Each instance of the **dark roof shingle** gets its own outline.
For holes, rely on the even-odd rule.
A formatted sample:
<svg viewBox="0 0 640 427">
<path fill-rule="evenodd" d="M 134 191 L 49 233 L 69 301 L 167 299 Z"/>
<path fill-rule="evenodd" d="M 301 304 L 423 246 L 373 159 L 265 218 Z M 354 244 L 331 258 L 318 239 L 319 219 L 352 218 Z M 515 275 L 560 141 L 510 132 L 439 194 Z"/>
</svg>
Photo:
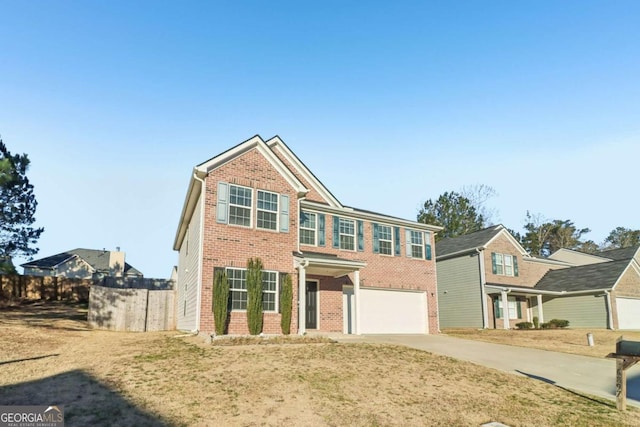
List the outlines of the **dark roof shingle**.
<svg viewBox="0 0 640 427">
<path fill-rule="evenodd" d="M 547 291 L 567 292 L 609 289 L 613 287 L 620 276 L 629 264 L 629 260 L 618 260 L 609 262 L 599 263 L 562 269 L 548 271 L 536 285 L 535 289 Z"/>
<path fill-rule="evenodd" d="M 636 245 L 631 247 L 615 249 L 602 251 L 595 254 L 594 255 L 607 258 L 614 260 L 628 260 L 632 259 L 640 247 L 640 246 Z"/>
<path fill-rule="evenodd" d="M 450 254 L 482 247 L 486 244 L 502 230 L 505 228 L 501 225 L 495 225 L 488 228 L 472 233 L 452 238 L 445 238 L 436 243 L 436 254 L 437 258 Z"/>
</svg>

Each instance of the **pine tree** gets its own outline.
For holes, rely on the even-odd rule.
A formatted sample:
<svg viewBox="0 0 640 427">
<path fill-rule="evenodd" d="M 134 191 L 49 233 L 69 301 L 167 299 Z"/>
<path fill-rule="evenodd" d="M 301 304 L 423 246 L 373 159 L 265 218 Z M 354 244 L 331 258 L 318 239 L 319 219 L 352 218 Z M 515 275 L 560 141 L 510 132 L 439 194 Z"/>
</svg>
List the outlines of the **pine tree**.
<svg viewBox="0 0 640 427">
<path fill-rule="evenodd" d="M 29 257 L 37 253 L 38 249 L 35 245 L 44 229 L 31 227 L 35 221 L 35 214 L 37 203 L 33 190 L 33 186 L 29 181 L 26 175 L 30 162 L 26 154 L 18 155 L 12 155 L 0 139 L 0 259 L 5 259 L 19 255 Z"/>
</svg>

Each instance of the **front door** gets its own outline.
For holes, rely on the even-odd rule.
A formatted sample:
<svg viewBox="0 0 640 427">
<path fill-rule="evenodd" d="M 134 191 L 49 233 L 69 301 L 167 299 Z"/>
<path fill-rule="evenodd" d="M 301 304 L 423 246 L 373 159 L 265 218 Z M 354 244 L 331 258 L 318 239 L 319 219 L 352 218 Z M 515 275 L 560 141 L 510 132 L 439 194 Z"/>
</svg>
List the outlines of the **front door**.
<svg viewBox="0 0 640 427">
<path fill-rule="evenodd" d="M 306 329 L 317 329 L 317 300 L 318 286 L 317 282 L 307 281 L 306 284 L 306 305 L 305 309 L 306 313 Z"/>
</svg>

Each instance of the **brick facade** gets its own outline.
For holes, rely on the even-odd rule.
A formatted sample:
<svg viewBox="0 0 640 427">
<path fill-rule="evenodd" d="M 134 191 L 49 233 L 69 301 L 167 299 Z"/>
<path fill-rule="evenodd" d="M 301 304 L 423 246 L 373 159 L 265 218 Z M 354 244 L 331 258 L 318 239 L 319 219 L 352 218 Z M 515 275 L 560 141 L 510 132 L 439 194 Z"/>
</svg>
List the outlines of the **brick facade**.
<svg viewBox="0 0 640 427">
<path fill-rule="evenodd" d="M 492 283 L 523 287 L 534 287 L 536 284 L 549 270 L 561 268 L 565 268 L 565 266 L 542 262 L 541 260 L 533 260 L 523 256 L 513 242 L 503 234 L 499 234 L 488 246 L 484 251 L 485 275 L 487 283 Z M 518 267 L 518 276 L 510 276 L 493 274 L 491 253 L 500 253 L 510 255 L 517 257 Z"/>
<path fill-rule="evenodd" d="M 495 237 L 483 252 L 485 269 L 485 277 L 487 283 L 505 285 L 505 287 L 513 286 L 529 288 L 533 288 L 537 283 L 549 270 L 563 268 L 567 267 L 549 262 L 545 262 L 540 259 L 532 259 L 527 256 L 523 256 L 519 249 L 508 237 L 501 233 Z M 494 274 L 492 267 L 492 253 L 499 253 L 513 256 L 517 258 L 518 268 L 518 276 L 511 276 Z M 515 328 L 516 323 L 531 321 L 529 310 L 531 306 L 530 299 L 536 297 L 529 295 L 515 295 L 510 292 L 509 297 L 515 296 L 520 306 L 521 316 L 515 319 L 509 319 L 509 328 Z M 504 326 L 504 322 L 503 318 L 496 319 L 494 303 L 496 298 L 500 298 L 501 294 L 496 294 L 487 297 L 488 319 L 490 328 L 502 329 Z"/>
<path fill-rule="evenodd" d="M 212 288 L 214 267 L 246 268 L 247 260 L 252 257 L 260 257 L 266 270 L 290 274 L 293 280 L 293 307 L 291 333 L 298 331 L 298 272 L 294 266 L 294 253 L 298 248 L 298 229 L 299 217 L 297 193 L 290 183 L 256 147 L 211 170 L 204 180 L 204 204 L 200 312 L 200 332 L 208 334 L 215 330 L 212 309 Z M 333 249 L 332 242 L 333 213 L 326 213 L 326 247 L 300 245 L 301 251 L 338 255 L 340 259 L 362 261 L 367 264 L 360 272 L 360 287 L 392 288 L 427 291 L 427 306 L 429 332 L 438 333 L 438 323 L 435 260 L 420 260 L 407 257 L 404 241 L 405 227 L 401 228 L 402 256 L 388 256 L 373 253 L 372 239 L 373 227 L 371 220 L 363 219 L 356 214 L 345 211 L 343 217 L 364 221 L 364 251 L 353 251 Z M 319 284 L 318 294 L 319 330 L 325 332 L 343 332 L 343 286 L 354 281 L 353 275 L 336 278 L 307 274 L 306 280 L 317 280 Z M 219 181 L 253 189 L 252 228 L 218 223 L 216 217 Z M 289 195 L 289 231 L 285 232 L 256 229 L 256 189 Z M 248 334 L 245 311 L 231 311 L 228 329 L 229 334 Z M 301 173 L 278 152 L 274 150 L 281 160 L 310 191 L 306 200 L 326 203 Z M 264 312 L 263 332 L 270 334 L 281 332 L 279 313 Z M 433 248 L 433 233 L 430 233 L 431 243 Z"/>
</svg>

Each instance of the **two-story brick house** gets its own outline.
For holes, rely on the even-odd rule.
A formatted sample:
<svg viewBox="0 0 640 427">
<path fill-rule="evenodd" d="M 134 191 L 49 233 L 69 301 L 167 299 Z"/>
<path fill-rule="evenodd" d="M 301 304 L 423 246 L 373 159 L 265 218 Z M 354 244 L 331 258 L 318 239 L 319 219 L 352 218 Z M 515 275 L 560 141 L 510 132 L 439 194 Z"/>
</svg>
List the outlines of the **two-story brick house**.
<svg viewBox="0 0 640 427">
<path fill-rule="evenodd" d="M 246 266 L 248 258 L 257 257 L 263 261 L 263 305 L 265 333 L 280 333 L 279 296 L 282 282 L 288 274 L 294 282 L 292 330 L 301 334 L 308 330 L 351 333 L 437 333 L 439 329 L 435 266 L 434 235 L 438 227 L 344 206 L 277 136 L 266 141 L 258 135 L 194 167 L 174 243 L 174 250 L 179 251 L 177 294 L 177 328 L 209 334 L 215 330 L 212 309 L 212 288 L 215 269 L 225 269 L 230 281 L 231 308 L 228 332 L 232 334 L 248 333 L 246 318 Z"/>
</svg>

